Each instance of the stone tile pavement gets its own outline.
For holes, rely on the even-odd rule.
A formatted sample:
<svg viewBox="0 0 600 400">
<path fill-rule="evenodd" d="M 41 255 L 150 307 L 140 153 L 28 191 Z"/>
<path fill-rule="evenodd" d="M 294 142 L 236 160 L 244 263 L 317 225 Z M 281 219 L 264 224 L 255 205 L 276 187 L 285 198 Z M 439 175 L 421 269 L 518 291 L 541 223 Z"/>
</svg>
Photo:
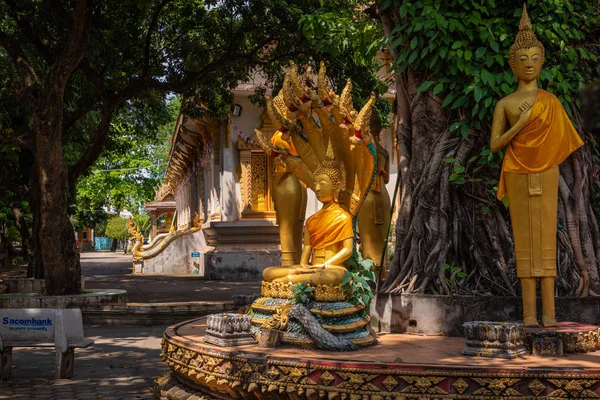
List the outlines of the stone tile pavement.
<svg viewBox="0 0 600 400">
<path fill-rule="evenodd" d="M 45 348 L 18 348 L 13 350 L 13 381 L 0 383 L 0 399 L 11 399 L 82 400 L 153 399 L 154 395 L 151 391 L 155 378 L 168 369 L 160 360 L 160 343 L 165 326 L 141 327 L 129 327 L 88 327 L 84 329 L 86 337 L 94 340 L 95 344 L 86 349 L 77 349 L 75 353 L 75 370 L 73 380 L 53 380 L 54 370 L 54 350 Z"/>
</svg>

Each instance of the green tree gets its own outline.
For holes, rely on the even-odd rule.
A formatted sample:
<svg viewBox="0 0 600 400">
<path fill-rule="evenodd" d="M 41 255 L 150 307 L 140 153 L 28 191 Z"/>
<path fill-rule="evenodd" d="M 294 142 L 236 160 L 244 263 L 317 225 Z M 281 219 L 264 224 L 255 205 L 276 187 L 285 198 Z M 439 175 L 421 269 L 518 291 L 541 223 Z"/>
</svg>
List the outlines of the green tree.
<svg viewBox="0 0 600 400">
<path fill-rule="evenodd" d="M 72 212 L 81 224 L 95 229 L 105 224 L 108 217 L 104 209 L 114 208 L 120 211 L 124 206 L 134 214 L 139 214 L 141 204 L 154 198 L 154 188 L 158 186 L 165 173 L 168 157 L 169 140 L 179 114 L 181 103 L 178 97 L 171 97 L 164 108 L 145 113 L 144 120 L 152 119 L 152 123 L 140 123 L 137 116 L 131 113 L 117 117 L 113 122 L 114 133 L 109 136 L 105 150 L 89 171 L 76 184 L 75 198 L 72 205 Z"/>
<path fill-rule="evenodd" d="M 129 237 L 128 228 L 128 224 L 127 219 L 119 217 L 114 217 L 108 220 L 105 230 L 105 236 L 111 238 L 114 240 L 126 242 Z M 126 243 L 125 246 L 126 249 Z"/>
<path fill-rule="evenodd" d="M 33 216 L 33 247 L 36 259 L 43 262 L 47 292 L 52 295 L 80 293 L 80 264 L 68 211 L 68 195 L 77 180 L 100 156 L 111 132 L 115 118 L 134 111 L 143 116 L 144 110 L 164 104 L 166 92 L 176 92 L 196 101 L 185 102 L 185 113 L 194 116 L 208 113 L 215 118 L 222 118 L 227 114 L 232 96 L 230 90 L 240 81 L 248 81 L 259 67 L 269 79 L 281 74 L 281 65 L 294 58 L 303 62 L 317 53 L 300 31 L 298 22 L 303 15 L 314 13 L 325 5 L 331 10 L 355 6 L 355 2 L 339 0 L 330 2 L 312 1 L 255 0 L 251 1 L 151 0 L 142 2 L 130 0 L 56 0 L 47 2 L 6 0 L 0 3 L 0 77 L 3 102 L 0 106 L 21 107 L 24 121 L 10 120 L 11 132 L 3 132 L 16 144 L 32 154 L 28 196 Z"/>
<path fill-rule="evenodd" d="M 511 230 L 507 211 L 504 205 L 495 199 L 502 155 L 493 154 L 488 146 L 493 110 L 497 101 L 515 89 L 515 80 L 508 64 L 508 51 L 515 38 L 523 8 L 513 3 L 490 0 L 471 2 L 462 0 L 434 1 L 377 0 L 376 4 L 393 62 L 397 105 L 396 135 L 400 146 L 401 204 L 396 233 L 397 241 L 396 252 L 383 290 L 389 292 L 423 292 L 449 294 L 452 288 L 445 282 L 443 264 L 460 265 L 467 276 L 459 280 L 458 289 L 466 293 L 515 295 L 517 291 Z M 578 95 L 584 84 L 598 79 L 600 72 L 598 68 L 600 15 L 592 1 L 530 2 L 528 6 L 536 35 L 545 44 L 546 60 L 540 81 L 541 86 L 558 96 L 576 125 L 580 128 Z M 559 251 L 557 289 L 565 295 L 587 294 L 586 273 L 593 292 L 600 289 L 599 262 L 600 236 L 590 201 L 593 165 L 591 153 L 598 154 L 592 140 L 586 147 L 576 152 L 561 165 L 558 243 Z"/>
</svg>

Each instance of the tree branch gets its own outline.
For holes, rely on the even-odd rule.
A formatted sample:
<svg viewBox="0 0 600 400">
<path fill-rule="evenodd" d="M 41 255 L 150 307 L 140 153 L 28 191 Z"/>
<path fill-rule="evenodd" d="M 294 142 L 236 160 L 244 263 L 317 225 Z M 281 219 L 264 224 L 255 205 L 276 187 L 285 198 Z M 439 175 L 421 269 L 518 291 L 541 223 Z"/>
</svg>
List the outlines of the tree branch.
<svg viewBox="0 0 600 400">
<path fill-rule="evenodd" d="M 28 96 L 29 89 L 35 85 L 39 84 L 39 79 L 35 70 L 29 61 L 26 55 L 18 43 L 12 38 L 0 31 L 0 44 L 7 52 L 11 58 L 20 77 L 21 81 L 21 88 L 18 89 L 20 95 L 27 100 L 32 100 L 32 98 Z"/>
<path fill-rule="evenodd" d="M 150 57 L 151 37 L 156 28 L 160 14 L 164 8 L 168 4 L 174 0 L 162 0 L 162 1 L 157 8 L 154 13 L 147 32 L 144 51 L 143 68 L 141 78 L 145 78 L 149 76 L 150 68 L 150 63 L 149 59 Z"/>
<path fill-rule="evenodd" d="M 110 131 L 110 127 L 116 103 L 105 101 L 102 106 L 101 119 L 93 138 L 90 144 L 85 152 L 73 166 L 69 168 L 69 186 L 72 187 L 80 175 L 90 166 L 96 161 L 103 151 L 106 140 Z"/>
<path fill-rule="evenodd" d="M 53 64 L 54 58 L 51 53 L 49 48 L 44 45 L 41 41 L 39 37 L 34 34 L 32 27 L 27 21 L 22 18 L 20 14 L 22 10 L 19 10 L 18 6 L 14 0 L 4 0 L 8 5 L 14 14 L 14 18 L 18 26 L 21 31 L 34 46 L 39 53 L 47 63 L 49 65 Z"/>
<path fill-rule="evenodd" d="M 72 28 L 63 52 L 50 70 L 49 77 L 47 84 L 56 88 L 62 93 L 70 76 L 80 63 L 84 56 L 92 27 L 93 8 L 93 0 L 77 0 L 76 10 Z"/>
</svg>

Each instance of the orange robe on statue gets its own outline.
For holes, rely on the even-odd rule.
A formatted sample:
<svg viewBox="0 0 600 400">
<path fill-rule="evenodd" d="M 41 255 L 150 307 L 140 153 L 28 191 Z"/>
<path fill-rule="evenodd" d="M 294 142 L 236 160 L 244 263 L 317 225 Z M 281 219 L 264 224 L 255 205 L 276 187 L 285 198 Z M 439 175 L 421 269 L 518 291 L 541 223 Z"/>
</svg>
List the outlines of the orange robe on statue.
<svg viewBox="0 0 600 400">
<path fill-rule="evenodd" d="M 323 208 L 318 211 L 306 221 L 306 228 L 310 236 L 310 244 L 313 249 L 321 249 L 354 236 L 352 225 L 352 218 L 350 214 L 344 210 L 336 203 L 331 203 L 328 207 Z"/>
<path fill-rule="evenodd" d="M 539 88 L 528 123 L 509 143 L 504 157 L 498 189 L 497 197 L 500 201 L 506 193 L 505 173 L 530 174 L 544 172 L 557 166 L 568 157 L 571 153 L 584 144 L 577 133 L 558 98 L 545 90 Z"/>
</svg>

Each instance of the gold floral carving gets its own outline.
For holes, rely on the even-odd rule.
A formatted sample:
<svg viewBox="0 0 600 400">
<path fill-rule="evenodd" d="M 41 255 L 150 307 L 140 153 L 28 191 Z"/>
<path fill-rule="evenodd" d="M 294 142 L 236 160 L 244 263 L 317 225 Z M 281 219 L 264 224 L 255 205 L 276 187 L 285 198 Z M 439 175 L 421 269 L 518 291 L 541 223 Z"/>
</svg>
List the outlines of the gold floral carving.
<svg viewBox="0 0 600 400">
<path fill-rule="evenodd" d="M 410 393 L 419 393 L 426 394 L 424 393 L 435 394 L 446 394 L 448 393 L 436 385 L 447 378 L 443 377 L 435 376 L 427 377 L 401 376 L 399 377 L 411 385 L 409 385 L 400 391 Z"/>
<path fill-rule="evenodd" d="M 597 381 L 584 380 L 576 379 L 549 379 L 549 382 L 568 393 L 569 397 L 571 398 L 575 397 L 580 398 L 600 398 L 600 396 L 588 389 L 597 383 Z M 552 394 L 548 395 L 552 397 Z"/>
<path fill-rule="evenodd" d="M 267 211 L 268 192 L 267 191 L 268 178 L 267 169 L 267 163 L 266 154 L 262 153 L 252 153 L 251 156 L 251 187 L 252 211 Z"/>
<path fill-rule="evenodd" d="M 289 314 L 293 306 L 292 302 L 284 305 L 277 307 L 276 311 L 272 318 L 267 320 L 263 322 L 262 327 L 268 329 L 280 330 L 284 330 L 287 326 L 289 321 Z"/>
<path fill-rule="evenodd" d="M 348 297 L 346 292 L 343 289 L 341 285 L 317 285 L 314 289 L 313 293 L 315 300 L 325 302 L 345 301 Z M 261 292 L 262 297 L 279 298 L 293 298 L 293 286 L 291 283 L 271 282 L 262 281 Z"/>
<path fill-rule="evenodd" d="M 532 383 L 528 385 L 528 387 L 531 391 L 533 393 L 537 396 L 539 396 L 546 388 L 547 387 L 538 380 L 536 378 Z"/>
<path fill-rule="evenodd" d="M 505 395 L 516 395 L 515 392 L 518 393 L 513 389 L 510 390 L 510 393 L 504 392 L 520 380 L 518 379 L 503 378 L 499 379 L 479 378 L 473 378 L 474 381 L 480 384 L 483 387 L 474 392 L 474 394 L 481 394 L 488 395 L 492 393 L 497 396 L 502 393 Z"/>
<path fill-rule="evenodd" d="M 469 387 L 468 383 L 464 380 L 461 378 L 460 378 L 454 382 L 452 386 L 453 386 L 456 391 L 460 394 L 464 393 Z"/>
<path fill-rule="evenodd" d="M 328 386 L 329 385 L 335 380 L 335 378 L 332 374 L 327 371 L 325 371 L 320 377 L 321 382 Z"/>
</svg>

